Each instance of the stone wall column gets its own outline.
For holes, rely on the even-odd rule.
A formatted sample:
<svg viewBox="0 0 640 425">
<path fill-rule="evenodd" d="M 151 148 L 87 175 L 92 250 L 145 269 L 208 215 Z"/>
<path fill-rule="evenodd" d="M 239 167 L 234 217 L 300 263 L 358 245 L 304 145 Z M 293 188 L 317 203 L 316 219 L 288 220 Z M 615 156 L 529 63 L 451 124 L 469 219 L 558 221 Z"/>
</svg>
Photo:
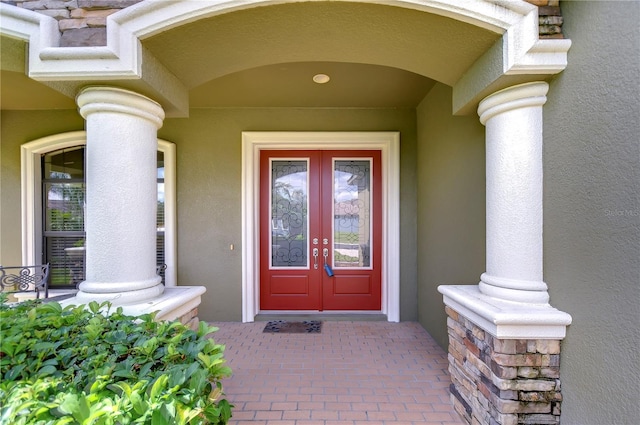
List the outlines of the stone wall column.
<svg viewBox="0 0 640 425">
<path fill-rule="evenodd" d="M 546 304 L 549 300 L 547 286 L 543 280 L 542 203 L 543 180 L 542 161 L 543 122 L 542 111 L 549 85 L 544 82 L 535 82 L 510 87 L 490 95 L 481 102 L 478 109 L 480 120 L 486 127 L 486 272 L 482 274 L 479 290 L 489 296 L 505 300 L 538 304 Z"/>
<path fill-rule="evenodd" d="M 437 289 L 443 294 L 448 316 L 447 322 L 449 337 L 449 371 L 452 379 L 451 398 L 455 408 L 466 423 L 484 425 L 559 424 L 562 398 L 560 387 L 560 341 L 566 336 L 566 328 L 571 322 L 571 316 L 552 307 L 543 277 L 543 160 L 542 156 L 543 134 L 542 108 L 546 100 L 548 84 L 543 81 L 513 86 L 490 95 L 481 102 L 478 109 L 480 120 L 486 127 L 486 272 L 482 274 L 479 285 L 443 285 Z"/>
<path fill-rule="evenodd" d="M 81 303 L 94 300 L 99 302 L 108 300 L 117 305 L 133 304 L 152 299 L 162 294 L 164 289 L 160 277 L 156 274 L 157 142 L 157 131 L 163 123 L 164 112 L 160 105 L 152 100 L 134 92 L 112 87 L 87 87 L 76 97 L 81 115 L 86 119 L 87 144 L 86 149 L 86 281 L 81 283 L 75 301 Z"/>
</svg>

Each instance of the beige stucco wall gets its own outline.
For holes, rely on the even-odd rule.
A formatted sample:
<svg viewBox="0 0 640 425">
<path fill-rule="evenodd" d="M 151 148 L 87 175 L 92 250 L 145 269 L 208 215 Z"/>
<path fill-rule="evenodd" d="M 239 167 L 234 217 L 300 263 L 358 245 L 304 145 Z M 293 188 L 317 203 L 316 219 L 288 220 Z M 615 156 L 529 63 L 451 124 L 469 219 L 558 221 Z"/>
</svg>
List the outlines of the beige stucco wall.
<svg viewBox="0 0 640 425">
<path fill-rule="evenodd" d="M 203 285 L 207 287 L 200 310 L 200 319 L 241 321 L 241 131 L 401 131 L 401 274 L 402 320 L 415 320 L 417 316 L 416 292 L 415 159 L 416 128 L 414 111 L 409 109 L 327 109 L 247 108 L 243 109 L 192 109 L 189 119 L 168 119 L 159 133 L 160 137 L 175 142 L 177 147 L 178 192 L 178 281 L 180 285 Z M 231 243 L 236 247 L 230 251 Z"/>
<path fill-rule="evenodd" d="M 562 345 L 561 370 L 563 400 L 562 423 L 566 425 L 636 424 L 640 415 L 640 351 L 637 346 L 640 339 L 640 90 L 640 2 L 576 2 L 562 2 L 566 36 L 572 40 L 568 68 L 552 82 L 544 112 L 544 245 L 545 279 L 549 286 L 552 306 L 572 314 L 573 322 Z"/>
<path fill-rule="evenodd" d="M 207 287 L 200 310 L 200 319 L 237 321 L 241 320 L 241 174 L 241 131 L 401 131 L 401 184 L 402 250 L 401 254 L 402 282 L 402 320 L 416 320 L 415 211 L 415 115 L 412 109 L 324 109 L 248 108 L 244 109 L 192 109 L 189 119 L 167 119 L 159 134 L 161 138 L 175 142 L 177 150 L 178 188 L 178 280 L 180 285 L 203 285 Z M 230 250 L 232 243 L 236 249 Z"/>
<path fill-rule="evenodd" d="M 562 393 L 562 423 L 570 425 L 635 424 L 640 414 L 637 396 L 640 391 L 640 353 L 638 349 L 640 314 L 640 127 L 640 34 L 637 29 L 640 13 L 640 2 L 564 2 L 565 34 L 574 42 L 569 54 L 569 67 L 552 81 L 544 114 L 544 273 L 553 306 L 572 315 L 573 321 L 562 344 L 561 367 Z M 434 288 L 439 284 L 476 283 L 484 268 L 483 233 L 484 186 L 483 129 L 474 117 L 452 117 L 437 107 L 448 103 L 447 87 L 437 85 L 417 109 L 418 133 L 418 313 L 420 323 L 445 347 L 447 338 L 441 298 Z M 600 32 L 591 29 L 609 27 L 615 22 L 616 31 Z"/>
<path fill-rule="evenodd" d="M 429 93 L 417 108 L 418 143 L 417 150 L 418 171 L 417 176 L 418 202 L 417 216 L 418 232 L 418 320 L 445 349 L 448 343 L 446 319 L 442 297 L 437 290 L 437 285 L 464 284 L 477 284 L 485 265 L 485 184 L 484 129 L 476 116 L 455 117 L 451 115 L 451 87 L 438 83 Z"/>
<path fill-rule="evenodd" d="M 158 136 L 175 143 L 177 152 L 178 285 L 201 285 L 207 287 L 199 313 L 201 320 L 241 321 L 241 131 L 399 131 L 401 135 L 401 320 L 417 320 L 416 281 L 416 231 L 415 208 L 416 203 L 415 164 L 416 132 L 414 109 L 327 109 L 247 108 L 243 109 L 193 109 L 188 119 L 167 119 Z M 83 129 L 84 122 L 75 110 L 55 112 L 2 111 L 2 202 L 0 206 L 2 255 L 0 264 L 20 264 L 20 144 L 56 133 Z"/>
<path fill-rule="evenodd" d="M 53 134 L 84 129 L 84 122 L 75 110 L 45 111 L 12 111 L 2 110 L 0 117 L 0 194 L 0 264 L 7 266 L 22 264 L 21 251 L 21 204 L 20 181 L 20 145 L 33 140 Z"/>
</svg>

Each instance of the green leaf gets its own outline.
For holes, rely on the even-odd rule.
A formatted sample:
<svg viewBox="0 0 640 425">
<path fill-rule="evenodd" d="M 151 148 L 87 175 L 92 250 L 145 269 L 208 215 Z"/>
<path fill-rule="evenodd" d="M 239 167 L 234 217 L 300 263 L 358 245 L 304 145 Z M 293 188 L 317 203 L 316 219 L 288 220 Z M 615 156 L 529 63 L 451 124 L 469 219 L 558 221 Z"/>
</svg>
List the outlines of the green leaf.
<svg viewBox="0 0 640 425">
<path fill-rule="evenodd" d="M 91 301 L 88 305 L 90 311 L 95 314 L 99 313 L 100 308 L 99 304 L 95 301 Z"/>
<path fill-rule="evenodd" d="M 175 367 L 170 371 L 169 375 L 169 381 L 168 385 L 171 387 L 178 386 L 182 386 L 187 378 L 184 367 Z"/>
<path fill-rule="evenodd" d="M 64 413 L 71 414 L 76 421 L 80 423 L 87 419 L 90 415 L 90 409 L 87 402 L 86 398 L 82 395 L 74 394 L 67 394 L 64 399 L 62 403 L 59 407 L 59 410 Z"/>
<path fill-rule="evenodd" d="M 116 377 L 131 378 L 135 378 L 135 374 L 133 374 L 130 370 L 126 369 L 119 369 L 121 370 L 117 370 L 112 373 L 112 376 Z"/>
<path fill-rule="evenodd" d="M 200 320 L 197 332 L 197 336 L 200 337 L 206 337 L 206 336 L 219 330 L 220 329 L 214 326 L 210 326 L 205 322 Z"/>
<path fill-rule="evenodd" d="M 139 372 L 138 375 L 140 378 L 144 378 L 148 376 L 150 371 L 154 364 L 150 362 L 148 362 L 141 367 Z"/>
<path fill-rule="evenodd" d="M 143 415 L 148 409 L 148 402 L 144 401 L 141 395 L 138 391 L 134 391 L 129 395 L 129 399 L 135 412 L 140 415 Z"/>
<path fill-rule="evenodd" d="M 14 366 L 12 369 L 8 370 L 5 374 L 4 379 L 8 381 L 12 381 L 16 379 L 21 373 L 24 370 L 26 366 L 25 364 L 21 364 Z"/>
<path fill-rule="evenodd" d="M 153 384 L 151 388 L 150 395 L 150 397 L 152 401 L 158 398 L 158 396 L 162 390 L 166 388 L 167 386 L 168 380 L 168 376 L 166 375 L 161 375 Z"/>
<path fill-rule="evenodd" d="M 200 369 L 193 373 L 189 382 L 189 388 L 193 389 L 197 393 L 202 393 L 207 383 L 207 374 L 205 370 Z"/>
<path fill-rule="evenodd" d="M 205 408 L 203 412 L 205 416 L 205 418 L 213 424 L 217 423 L 221 420 L 219 419 L 220 413 L 220 409 L 212 405 L 210 405 Z"/>
<path fill-rule="evenodd" d="M 57 370 L 57 368 L 55 366 L 51 365 L 47 365 L 45 366 L 40 368 L 38 372 L 39 376 L 44 377 L 44 376 L 53 375 Z"/>
<path fill-rule="evenodd" d="M 219 401 L 218 406 L 219 407 L 223 423 L 227 423 L 232 416 L 232 405 L 225 399 L 223 399 Z"/>
<path fill-rule="evenodd" d="M 108 376 L 101 376 L 93 382 L 89 390 L 90 394 L 94 394 L 97 393 L 107 387 L 107 382 Z M 125 381 L 118 384 L 122 384 L 126 385 Z"/>
<path fill-rule="evenodd" d="M 13 338 L 3 338 L 1 342 L 0 343 L 0 352 L 7 354 L 9 356 L 13 357 L 15 353 L 17 346 L 15 343 L 15 339 L 19 338 L 17 336 Z"/>
<path fill-rule="evenodd" d="M 159 409 L 153 411 L 151 421 L 151 425 L 169 425 L 170 423 L 169 421 L 163 414 Z"/>
<path fill-rule="evenodd" d="M 115 393 L 119 396 L 124 397 L 129 397 L 131 394 L 131 388 L 128 384 L 127 382 L 121 381 L 116 383 L 107 385 L 107 388 Z"/>
<path fill-rule="evenodd" d="M 69 416 L 67 416 L 56 420 L 55 423 L 55 425 L 63 425 L 72 424 L 74 421 L 73 417 Z"/>
<path fill-rule="evenodd" d="M 85 422 L 88 424 L 96 424 L 103 423 L 105 422 L 100 420 L 110 413 L 110 409 L 102 408 L 92 412 Z"/>
</svg>

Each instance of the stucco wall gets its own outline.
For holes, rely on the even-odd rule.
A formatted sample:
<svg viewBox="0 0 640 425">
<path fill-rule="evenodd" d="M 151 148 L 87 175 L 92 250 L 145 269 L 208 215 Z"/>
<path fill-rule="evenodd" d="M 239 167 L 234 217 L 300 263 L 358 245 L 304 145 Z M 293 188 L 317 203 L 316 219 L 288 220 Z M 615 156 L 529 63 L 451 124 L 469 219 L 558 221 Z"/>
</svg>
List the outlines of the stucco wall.
<svg viewBox="0 0 640 425">
<path fill-rule="evenodd" d="M 21 230 L 20 145 L 33 140 L 53 134 L 84 129 L 84 121 L 75 110 L 51 111 L 10 111 L 2 110 L 0 118 L 0 160 L 0 191 L 1 195 L 0 206 L 0 263 L 6 266 L 22 264 L 21 251 Z"/>
<path fill-rule="evenodd" d="M 637 346 L 640 339 L 640 99 L 640 2 L 581 1 L 562 2 L 565 34 L 573 43 L 568 57 L 569 66 L 551 85 L 544 113 L 544 245 L 545 280 L 549 285 L 552 306 L 572 314 L 573 322 L 562 345 L 561 374 L 563 395 L 562 420 L 563 425 L 636 424 L 640 415 L 640 351 Z M 615 28 L 615 31 L 600 31 L 604 28 Z"/>
<path fill-rule="evenodd" d="M 401 275 L 402 320 L 417 320 L 416 288 L 415 165 L 415 115 L 413 110 L 353 109 L 269 109 L 249 108 L 245 109 L 192 109 L 189 119 L 168 119 L 160 132 L 160 137 L 175 142 L 177 147 L 178 193 L 178 281 L 180 285 L 204 285 L 209 289 L 204 296 L 199 315 L 202 320 L 241 320 L 241 131 L 401 131 Z M 232 252 L 230 244 L 236 245 Z"/>
<path fill-rule="evenodd" d="M 418 192 L 418 320 L 441 345 L 446 348 L 448 337 L 442 295 L 437 292 L 437 285 L 466 284 L 477 284 L 485 267 L 485 174 L 484 129 L 476 115 L 457 117 L 451 115 L 452 103 L 451 88 L 437 83 L 417 108 L 418 144 L 417 150 L 418 166 L 417 184 Z"/>
<path fill-rule="evenodd" d="M 241 321 L 241 131 L 399 131 L 401 135 L 401 320 L 417 320 L 416 279 L 416 223 L 415 216 L 416 194 L 415 180 L 416 168 L 415 158 L 416 136 L 415 113 L 414 109 L 324 109 L 249 108 L 245 109 L 193 109 L 189 119 L 167 119 L 158 137 L 174 142 L 177 150 L 178 281 L 178 285 L 202 285 L 208 288 L 198 313 L 202 320 Z M 20 144 L 57 133 L 84 129 L 84 122 L 75 110 L 55 112 L 2 111 L 2 150 L 0 222 L 1 264 L 21 264 L 20 207 Z"/>
</svg>

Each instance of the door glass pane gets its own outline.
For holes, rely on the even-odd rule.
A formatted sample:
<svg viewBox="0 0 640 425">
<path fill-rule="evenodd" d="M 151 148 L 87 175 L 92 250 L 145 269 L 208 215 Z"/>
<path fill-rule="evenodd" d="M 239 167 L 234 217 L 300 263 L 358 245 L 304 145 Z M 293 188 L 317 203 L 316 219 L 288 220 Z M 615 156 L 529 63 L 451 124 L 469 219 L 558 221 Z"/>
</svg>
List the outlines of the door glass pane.
<svg viewBox="0 0 640 425">
<path fill-rule="evenodd" d="M 359 159 L 357 160 L 334 160 L 333 221 L 333 264 L 335 268 L 371 268 L 371 262 L 371 187 L 371 159 Z"/>
<path fill-rule="evenodd" d="M 272 160 L 271 167 L 271 267 L 308 267 L 308 213 L 308 160 Z"/>
</svg>

